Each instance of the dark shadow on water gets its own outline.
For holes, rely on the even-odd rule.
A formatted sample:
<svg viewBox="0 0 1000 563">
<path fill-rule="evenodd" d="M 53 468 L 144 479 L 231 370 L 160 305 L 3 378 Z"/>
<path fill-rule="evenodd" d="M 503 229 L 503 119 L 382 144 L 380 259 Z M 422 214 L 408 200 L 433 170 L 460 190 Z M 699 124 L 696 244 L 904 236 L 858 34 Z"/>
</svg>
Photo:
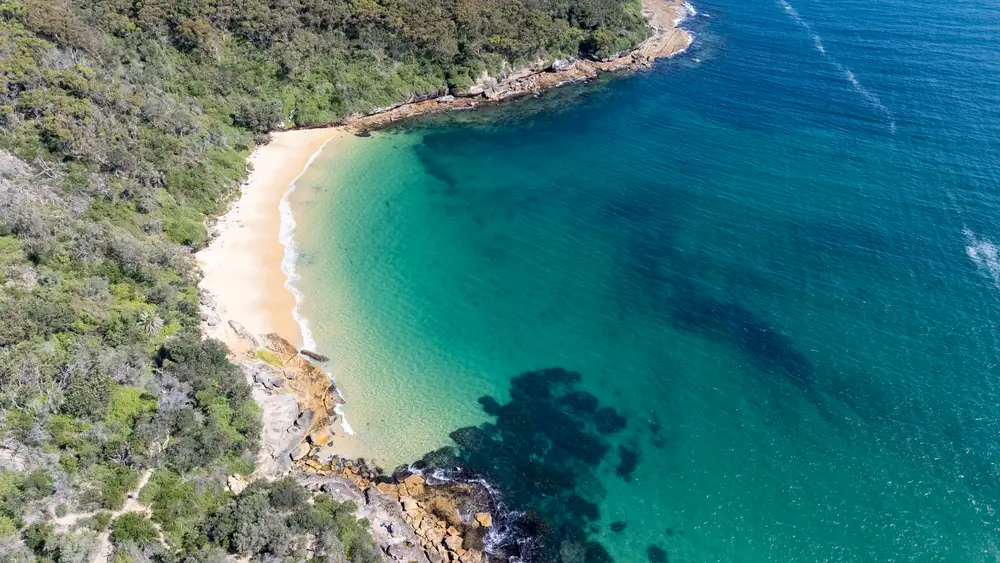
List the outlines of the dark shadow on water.
<svg viewBox="0 0 1000 563">
<path fill-rule="evenodd" d="M 526 561 L 550 562 L 600 563 L 613 561 L 606 549 L 590 537 L 601 515 L 599 505 L 607 493 L 600 484 L 601 474 L 617 463 L 616 473 L 629 480 L 641 458 L 636 438 L 627 439 L 615 452 L 611 439 L 628 428 L 627 419 L 610 407 L 601 406 L 598 397 L 577 388 L 581 375 L 558 367 L 521 374 L 510 381 L 510 402 L 502 403 L 486 395 L 479 400 L 485 413 L 496 418 L 493 423 L 459 429 L 450 434 L 457 446 L 430 453 L 415 465 L 422 469 L 453 470 L 457 467 L 484 478 L 500 491 L 507 516 L 499 519 L 503 539 L 494 549 L 493 559 L 500 561 L 516 555 Z"/>
<path fill-rule="evenodd" d="M 749 310 L 737 303 L 726 303 L 700 295 L 691 287 L 675 287 L 675 297 L 671 305 L 671 321 L 679 328 L 730 344 L 758 370 L 783 378 L 804 392 L 811 393 L 814 389 L 812 365 L 804 355 L 797 351 L 792 341 L 776 329 L 761 321 Z"/>
</svg>

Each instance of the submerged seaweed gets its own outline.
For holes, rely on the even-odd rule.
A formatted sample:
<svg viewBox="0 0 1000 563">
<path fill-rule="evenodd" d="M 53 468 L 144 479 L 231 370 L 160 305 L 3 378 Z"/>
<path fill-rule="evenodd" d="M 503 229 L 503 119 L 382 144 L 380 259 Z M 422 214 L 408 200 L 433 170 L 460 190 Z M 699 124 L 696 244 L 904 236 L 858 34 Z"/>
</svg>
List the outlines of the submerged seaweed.
<svg viewBox="0 0 1000 563">
<path fill-rule="evenodd" d="M 600 519 L 600 504 L 606 493 L 600 485 L 599 471 L 609 469 L 615 458 L 609 438 L 627 428 L 626 418 L 611 407 L 602 406 L 596 396 L 576 388 L 582 377 L 577 373 L 559 367 L 521 374 L 510 381 L 510 402 L 503 404 L 491 397 L 481 397 L 479 402 L 486 413 L 497 418 L 495 422 L 456 430 L 451 435 L 457 447 L 437 451 L 424 457 L 416 467 L 437 469 L 461 467 L 469 475 L 480 475 L 501 493 L 507 514 L 498 519 L 501 539 L 492 545 L 494 559 L 502 560 L 515 555 L 525 561 L 577 563 L 604 563 L 613 561 L 605 547 L 591 538 L 594 523 Z M 616 473 L 629 480 L 640 458 L 635 439 L 625 445 L 618 445 Z"/>
</svg>

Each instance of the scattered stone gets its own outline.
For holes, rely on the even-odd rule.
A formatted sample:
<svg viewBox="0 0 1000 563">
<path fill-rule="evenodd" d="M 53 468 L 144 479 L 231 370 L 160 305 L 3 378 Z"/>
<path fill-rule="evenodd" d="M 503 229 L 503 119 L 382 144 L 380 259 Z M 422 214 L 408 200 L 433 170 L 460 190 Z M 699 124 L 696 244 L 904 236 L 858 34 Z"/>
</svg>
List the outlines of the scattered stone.
<svg viewBox="0 0 1000 563">
<path fill-rule="evenodd" d="M 475 513 L 475 519 L 481 526 L 486 527 L 490 527 L 492 524 L 492 518 L 490 514 L 485 512 Z"/>
<path fill-rule="evenodd" d="M 458 529 L 457 530 L 454 526 L 450 526 L 447 528 L 447 532 L 448 536 L 460 537 L 462 535 L 461 534 Z"/>
</svg>

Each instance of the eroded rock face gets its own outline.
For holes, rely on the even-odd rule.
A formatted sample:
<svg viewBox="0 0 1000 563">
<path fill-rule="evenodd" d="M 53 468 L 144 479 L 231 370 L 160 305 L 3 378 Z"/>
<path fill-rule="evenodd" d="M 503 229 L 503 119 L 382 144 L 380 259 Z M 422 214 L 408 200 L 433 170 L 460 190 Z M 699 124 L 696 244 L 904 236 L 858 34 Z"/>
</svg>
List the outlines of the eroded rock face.
<svg viewBox="0 0 1000 563">
<path fill-rule="evenodd" d="M 355 492 L 340 491 L 344 494 L 355 495 L 363 491 L 365 505 L 381 507 L 377 515 L 384 524 L 377 532 L 387 538 L 406 537 L 421 554 L 425 561 L 480 563 L 487 560 L 484 538 L 493 524 L 491 512 L 496 509 L 488 491 L 476 483 L 442 481 L 432 478 L 425 479 L 421 474 L 399 473 L 389 478 L 362 460 L 337 459 L 322 461 L 318 459 L 318 449 L 314 449 L 307 457 L 296 462 L 295 466 L 306 475 L 301 478 L 306 482 L 337 483 L 336 487 L 350 487 Z M 392 558 L 403 552 L 405 543 L 398 542 L 385 553 Z M 399 516 L 396 520 L 385 518 L 385 513 Z"/>
<path fill-rule="evenodd" d="M 244 373 L 253 388 L 253 396 L 263 410 L 263 430 L 256 475 L 277 476 L 288 471 L 291 461 L 305 458 L 310 452 L 310 444 L 322 446 L 330 442 L 332 435 L 329 426 L 335 416 L 333 409 L 342 400 L 326 372 L 301 355 L 291 343 L 275 334 L 270 334 L 259 339 L 247 334 L 255 344 L 241 364 Z M 235 322 L 234 330 L 245 330 Z M 310 443 L 304 443 L 308 435 Z"/>
<path fill-rule="evenodd" d="M 263 347 L 276 358 L 277 365 L 271 364 L 277 373 L 272 380 L 276 384 L 279 373 L 282 383 L 274 386 L 287 388 L 294 396 L 303 410 L 310 410 L 315 414 L 306 433 L 312 433 L 322 429 L 330 423 L 334 415 L 333 408 L 342 401 L 328 374 L 306 358 L 300 355 L 297 349 L 284 338 L 272 333 L 263 337 Z"/>
<path fill-rule="evenodd" d="M 358 508 L 356 515 L 369 521 L 373 539 L 390 561 L 402 563 L 429 563 L 428 559 L 419 545 L 420 539 L 406 521 L 400 506 L 395 500 L 379 492 L 376 488 L 372 487 L 362 492 L 355 483 L 340 475 L 322 475 L 317 473 L 299 475 L 298 480 L 308 488 L 326 492 L 342 502 L 349 501 L 354 503 Z"/>
</svg>

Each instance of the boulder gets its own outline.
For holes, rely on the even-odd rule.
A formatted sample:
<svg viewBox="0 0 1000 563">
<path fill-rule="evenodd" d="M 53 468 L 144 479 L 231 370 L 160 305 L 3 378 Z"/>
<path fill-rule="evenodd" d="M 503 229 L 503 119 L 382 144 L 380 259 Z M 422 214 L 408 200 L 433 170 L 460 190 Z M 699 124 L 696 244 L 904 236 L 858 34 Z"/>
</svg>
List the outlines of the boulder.
<svg viewBox="0 0 1000 563">
<path fill-rule="evenodd" d="M 475 519 L 481 526 L 486 527 L 490 527 L 492 524 L 492 518 L 490 513 L 485 512 L 475 513 Z"/>
<path fill-rule="evenodd" d="M 454 536 L 450 535 L 444 538 L 444 542 L 447 547 L 450 551 L 457 552 L 462 549 L 463 539 L 459 536 Z"/>
<path fill-rule="evenodd" d="M 331 441 L 331 437 L 328 431 L 324 429 L 321 429 L 309 435 L 307 439 L 312 444 L 316 446 L 323 446 L 327 445 Z"/>
<path fill-rule="evenodd" d="M 573 62 L 569 60 L 557 59 L 550 65 L 549 70 L 553 72 L 564 72 L 573 69 Z"/>
<path fill-rule="evenodd" d="M 244 365 L 253 382 L 269 389 L 273 387 L 274 374 L 271 367 L 261 362 L 246 362 Z"/>
<path fill-rule="evenodd" d="M 249 483 L 246 479 L 239 475 L 230 475 L 227 480 L 227 487 L 233 494 L 238 495 L 247 487 Z"/>
<path fill-rule="evenodd" d="M 395 498 L 399 498 L 399 493 L 396 485 L 389 483 L 380 483 L 376 485 L 377 489 L 383 493 Z"/>
<path fill-rule="evenodd" d="M 244 328 L 241 324 L 234 320 L 230 320 L 229 324 L 232 329 L 239 338 L 249 341 L 255 348 L 260 346 L 260 341 L 251 333 Z"/>
<path fill-rule="evenodd" d="M 415 512 L 418 508 L 416 501 L 411 497 L 407 496 L 400 497 L 400 503 L 402 507 L 405 512 Z"/>
<path fill-rule="evenodd" d="M 317 361 L 320 362 L 325 362 L 329 361 L 329 358 L 325 356 L 312 351 L 303 348 L 300 352 L 302 355 Z"/>
<path fill-rule="evenodd" d="M 291 459 L 294 461 L 298 461 L 304 458 L 308 455 L 311 450 L 311 448 L 309 444 L 305 442 L 301 442 L 290 454 Z"/>
<path fill-rule="evenodd" d="M 301 411 L 295 421 L 294 426 L 300 429 L 306 429 L 311 426 L 314 415 L 313 411 L 309 410 Z"/>
<path fill-rule="evenodd" d="M 416 497 L 422 495 L 424 492 L 424 479 L 419 475 L 414 474 L 406 478 L 403 483 L 407 492 L 411 496 Z"/>
<path fill-rule="evenodd" d="M 209 309 L 202 312 L 201 316 L 203 321 L 210 327 L 214 327 L 219 325 L 222 321 L 221 317 L 218 314 L 214 309 Z"/>
<path fill-rule="evenodd" d="M 455 98 L 453 95 L 444 95 L 446 96 L 441 96 L 437 98 L 436 97 L 436 102 L 440 104 L 454 102 Z"/>
</svg>

